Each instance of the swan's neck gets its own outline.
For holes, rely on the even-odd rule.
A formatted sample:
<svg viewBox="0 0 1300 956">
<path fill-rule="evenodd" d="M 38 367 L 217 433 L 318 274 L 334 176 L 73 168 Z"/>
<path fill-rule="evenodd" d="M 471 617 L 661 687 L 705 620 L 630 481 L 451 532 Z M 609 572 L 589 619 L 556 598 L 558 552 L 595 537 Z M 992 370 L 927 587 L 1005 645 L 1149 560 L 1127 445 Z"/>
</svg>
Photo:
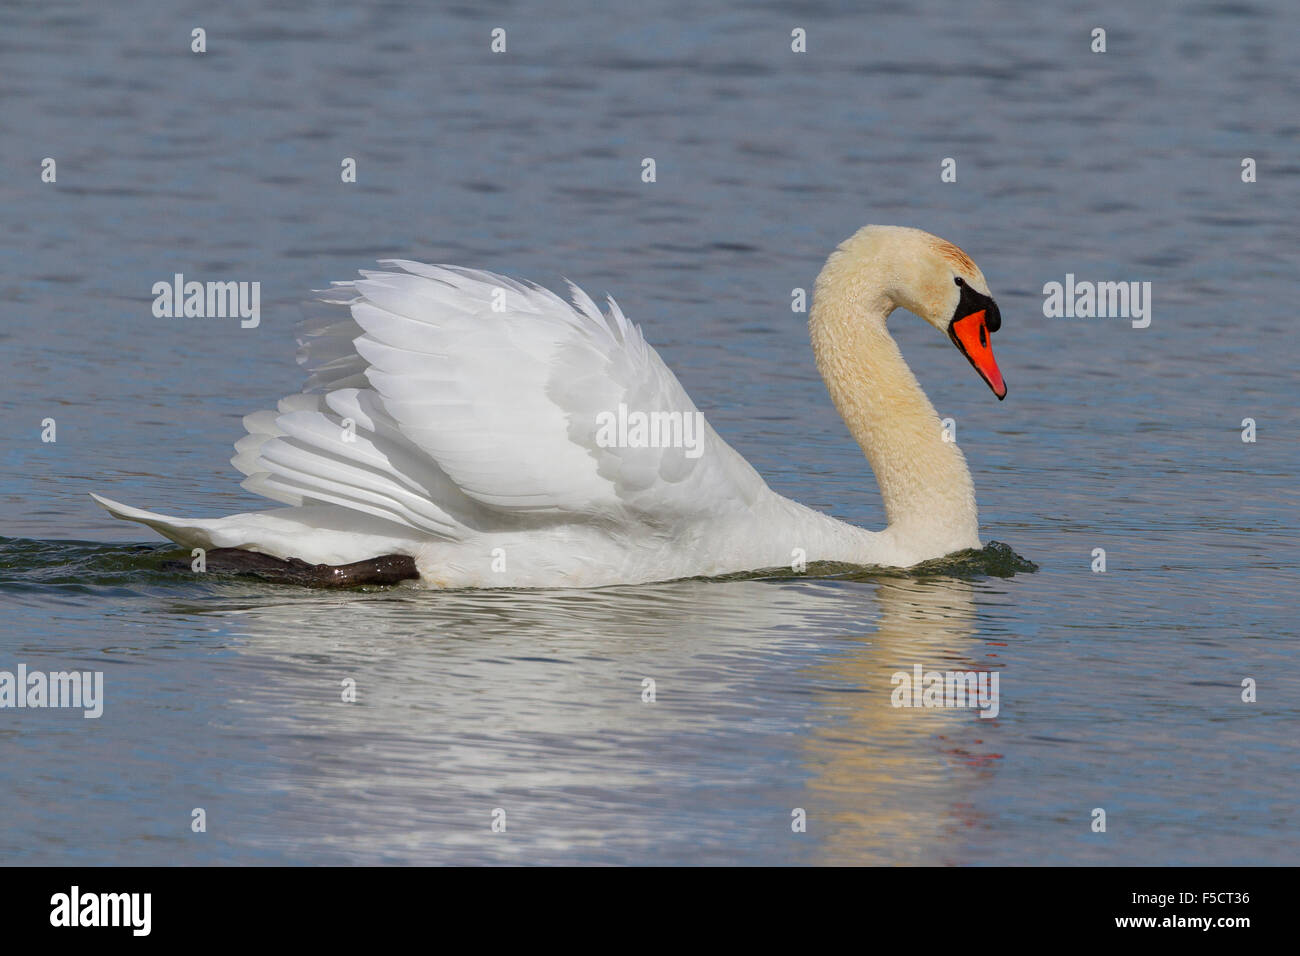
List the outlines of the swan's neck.
<svg viewBox="0 0 1300 956">
<path fill-rule="evenodd" d="M 890 529 L 902 540 L 923 538 L 949 551 L 980 545 L 973 484 L 963 455 L 954 442 L 945 441 L 939 417 L 887 330 L 886 319 L 896 306 L 896 296 L 883 286 L 843 272 L 830 263 L 817 280 L 809 325 L 816 362 L 836 407 L 870 463 L 879 484 Z"/>
</svg>

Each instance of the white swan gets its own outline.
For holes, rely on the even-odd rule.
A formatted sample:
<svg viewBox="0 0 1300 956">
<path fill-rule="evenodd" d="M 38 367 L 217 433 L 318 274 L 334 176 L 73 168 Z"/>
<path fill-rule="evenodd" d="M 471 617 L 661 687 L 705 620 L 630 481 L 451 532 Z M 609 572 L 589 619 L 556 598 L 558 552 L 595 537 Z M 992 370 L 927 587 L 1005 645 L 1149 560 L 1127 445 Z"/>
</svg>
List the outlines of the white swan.
<svg viewBox="0 0 1300 956">
<path fill-rule="evenodd" d="M 956 246 L 918 229 L 869 225 L 838 246 L 817 277 L 809 325 L 816 361 L 833 401 L 875 471 L 889 523 L 880 533 L 854 527 L 774 493 L 752 467 L 704 422 L 696 444 L 685 431 L 676 447 L 641 447 L 659 434 L 637 435 L 634 412 L 673 414 L 658 421 L 691 424 L 699 414 L 681 384 L 610 298 L 606 315 L 572 283 L 573 307 L 547 290 L 485 272 L 394 260 L 323 292 L 301 325 L 299 361 L 311 372 L 303 391 L 248 417 L 232 463 L 247 476 L 243 486 L 290 507 L 193 521 L 163 516 L 92 496 L 114 516 L 143 523 L 186 548 L 234 549 L 331 567 L 396 555 L 408 573 L 430 587 L 573 587 L 645 582 L 789 566 L 793 557 L 876 566 L 907 566 L 980 544 L 972 480 L 958 445 L 943 440 L 940 420 L 885 327 L 890 312 L 902 306 L 948 334 L 1001 400 L 1006 390 L 988 342 L 1001 320 L 979 268 Z M 635 427 L 624 436 L 607 427 L 620 408 Z"/>
</svg>

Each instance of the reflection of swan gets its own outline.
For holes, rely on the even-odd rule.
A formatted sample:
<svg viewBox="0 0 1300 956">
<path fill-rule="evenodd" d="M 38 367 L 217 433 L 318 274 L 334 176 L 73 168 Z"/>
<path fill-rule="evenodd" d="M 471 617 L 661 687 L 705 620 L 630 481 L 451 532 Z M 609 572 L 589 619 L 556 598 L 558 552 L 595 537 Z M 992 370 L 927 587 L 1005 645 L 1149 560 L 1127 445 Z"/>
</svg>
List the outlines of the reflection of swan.
<svg viewBox="0 0 1300 956">
<path fill-rule="evenodd" d="M 804 673 L 817 687 L 850 688 L 864 692 L 822 691 L 819 695 L 826 712 L 805 741 L 805 764 L 812 773 L 801 800 L 813 828 L 824 837 L 815 843 L 815 863 L 901 863 L 934 864 L 964 862 L 963 829 L 975 822 L 970 787 L 997 768 L 983 739 L 995 730 L 972 710 L 896 708 L 891 701 L 892 675 L 920 664 L 928 670 L 989 670 L 997 661 L 973 659 L 971 645 L 976 623 L 972 585 L 957 579 L 880 579 L 876 591 L 881 616 L 869 638 L 855 642 L 851 653 Z"/>
<path fill-rule="evenodd" d="M 214 579 L 200 606 L 187 599 L 163 609 L 225 638 L 220 672 L 230 677 L 222 729 L 258 748 L 257 803 L 222 808 L 242 846 L 283 846 L 294 863 L 704 863 L 767 862 L 807 848 L 783 839 L 778 848 L 755 838 L 760 825 L 788 838 L 789 811 L 800 781 L 773 780 L 773 764 L 798 769 L 801 734 L 827 708 L 791 678 L 791 670 L 825 657 L 849 621 L 866 628 L 877 615 L 872 586 L 821 581 L 689 581 L 587 590 L 318 591 L 293 594 L 237 579 Z M 493 834 L 488 823 L 496 806 L 509 815 L 509 834 Z M 357 704 L 340 701 L 341 679 L 355 680 Z M 646 678 L 655 681 L 656 703 L 644 701 Z"/>
<path fill-rule="evenodd" d="M 589 590 L 316 592 L 294 593 L 232 579 L 214 579 L 200 605 L 188 599 L 162 610 L 222 640 L 215 694 L 229 696 L 220 721 L 223 732 L 257 744 L 260 768 L 250 796 L 220 810 L 241 846 L 282 846 L 294 863 L 592 863 L 944 862 L 959 858 L 971 832 L 961 829 L 991 770 L 954 752 L 988 750 L 969 737 L 996 731 L 972 712 L 891 709 L 889 674 L 917 662 L 938 668 L 972 668 L 973 586 L 960 580 L 879 578 L 874 581 L 691 581 Z M 490 831 L 491 811 L 501 806 L 509 816 L 507 836 Z M 791 810 L 807 811 L 808 832 L 791 833 Z M 339 700 L 343 678 L 355 681 L 357 704 Z M 655 681 L 657 702 L 643 700 L 647 677 Z"/>
<path fill-rule="evenodd" d="M 141 521 L 187 547 L 232 548 L 335 566 L 395 555 L 402 573 L 438 586 L 583 586 L 643 582 L 782 566 L 793 558 L 901 567 L 979 545 L 973 485 L 961 451 L 942 437 L 938 417 L 886 329 L 886 317 L 901 305 L 948 334 L 999 397 L 1006 391 L 988 341 L 1001 319 L 978 267 L 955 246 L 919 230 L 868 225 L 840 246 L 818 276 L 810 324 L 816 360 L 832 398 L 876 472 L 889 522 L 885 531 L 868 533 L 778 495 L 704 421 L 680 384 L 611 298 L 606 316 L 575 286 L 572 308 L 546 290 L 482 272 L 401 261 L 329 290 L 305 323 L 299 360 L 309 368 L 308 391 L 249 417 L 233 463 L 249 476 L 244 485 L 291 508 L 205 520 L 176 519 L 95 498 L 118 518 Z"/>
</svg>

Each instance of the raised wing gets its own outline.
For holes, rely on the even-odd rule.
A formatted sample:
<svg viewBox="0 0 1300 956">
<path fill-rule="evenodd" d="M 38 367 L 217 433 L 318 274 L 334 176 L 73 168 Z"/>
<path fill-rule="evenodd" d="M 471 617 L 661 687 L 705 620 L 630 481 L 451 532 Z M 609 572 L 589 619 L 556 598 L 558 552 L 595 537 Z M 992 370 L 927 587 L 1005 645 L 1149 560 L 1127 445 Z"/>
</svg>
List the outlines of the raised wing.
<svg viewBox="0 0 1300 956">
<path fill-rule="evenodd" d="M 304 394 L 281 401 L 280 410 L 247 417 L 249 435 L 238 444 L 234 463 L 250 476 L 245 487 L 292 505 L 329 501 L 435 535 L 458 536 L 465 530 L 499 530 L 522 522 L 592 520 L 639 522 L 665 526 L 745 507 L 766 491 L 759 475 L 708 426 L 676 378 L 612 299 L 604 315 L 584 292 L 572 285 L 573 306 L 545 289 L 486 272 L 391 259 L 356 281 L 337 284 L 323 294 L 300 327 L 300 361 L 309 372 Z"/>
</svg>

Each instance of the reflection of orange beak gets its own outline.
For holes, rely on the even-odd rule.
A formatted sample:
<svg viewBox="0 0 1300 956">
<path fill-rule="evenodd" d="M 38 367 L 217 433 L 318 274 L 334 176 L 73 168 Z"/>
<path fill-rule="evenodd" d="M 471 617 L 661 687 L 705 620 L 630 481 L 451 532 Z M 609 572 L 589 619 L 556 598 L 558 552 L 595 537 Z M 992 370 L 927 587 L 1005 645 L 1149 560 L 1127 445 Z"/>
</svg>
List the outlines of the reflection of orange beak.
<svg viewBox="0 0 1300 956">
<path fill-rule="evenodd" d="M 1007 390 L 991 349 L 990 338 L 986 323 L 986 311 L 980 310 L 953 321 L 949 326 L 949 336 L 984 379 L 999 400 L 1004 400 Z"/>
</svg>

